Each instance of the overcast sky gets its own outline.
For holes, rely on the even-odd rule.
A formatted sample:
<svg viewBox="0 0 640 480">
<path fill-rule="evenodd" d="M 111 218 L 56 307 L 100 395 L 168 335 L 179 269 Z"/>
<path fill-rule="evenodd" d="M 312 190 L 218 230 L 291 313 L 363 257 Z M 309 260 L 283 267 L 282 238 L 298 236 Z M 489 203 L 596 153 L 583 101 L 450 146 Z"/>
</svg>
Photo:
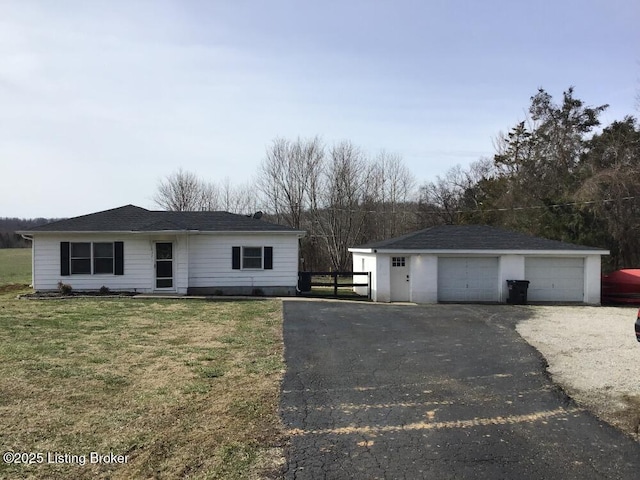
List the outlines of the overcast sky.
<svg viewBox="0 0 640 480">
<path fill-rule="evenodd" d="M 74 216 L 132 203 L 147 208 L 156 208 L 151 199 L 159 179 L 182 167 L 208 180 L 221 181 L 227 176 L 235 185 L 252 179 L 272 139 L 320 136 L 328 145 L 346 138 L 373 155 L 382 149 L 401 155 L 420 183 L 444 174 L 450 167 L 493 155 L 492 138 L 521 120 L 537 87 L 543 87 L 559 101 L 564 89 L 575 84 L 575 95 L 590 105 L 611 104 L 602 119 L 605 124 L 637 112 L 634 99 L 640 89 L 640 0 L 558 0 L 521 2 L 514 0 L 321 0 L 150 0 L 0 0 L 0 216 L 47 217 Z"/>
</svg>

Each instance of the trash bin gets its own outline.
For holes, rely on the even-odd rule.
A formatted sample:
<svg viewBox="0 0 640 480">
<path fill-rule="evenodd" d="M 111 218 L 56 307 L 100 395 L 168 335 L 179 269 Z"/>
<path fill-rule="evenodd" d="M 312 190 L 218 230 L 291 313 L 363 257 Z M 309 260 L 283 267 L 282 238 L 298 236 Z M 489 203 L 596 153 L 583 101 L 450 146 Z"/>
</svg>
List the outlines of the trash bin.
<svg viewBox="0 0 640 480">
<path fill-rule="evenodd" d="M 523 305 L 527 303 L 527 294 L 528 286 L 530 282 L 525 280 L 507 280 L 509 295 L 507 299 L 507 303 L 512 304 Z"/>
<path fill-rule="evenodd" d="M 307 293 L 311 291 L 311 282 L 312 276 L 311 272 L 299 272 L 298 277 L 299 275 L 298 284 L 298 291 L 300 292 Z"/>
</svg>

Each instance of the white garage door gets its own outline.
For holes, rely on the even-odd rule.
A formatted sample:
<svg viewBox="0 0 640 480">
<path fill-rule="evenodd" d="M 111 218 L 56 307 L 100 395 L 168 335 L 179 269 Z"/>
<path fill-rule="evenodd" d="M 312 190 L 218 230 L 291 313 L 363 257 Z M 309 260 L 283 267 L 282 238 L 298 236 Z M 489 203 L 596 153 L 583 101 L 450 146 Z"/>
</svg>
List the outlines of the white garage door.
<svg viewBox="0 0 640 480">
<path fill-rule="evenodd" d="M 584 260 L 580 258 L 525 258 L 525 279 L 530 281 L 527 296 L 529 301 L 559 301 L 582 302 L 584 298 Z"/>
<path fill-rule="evenodd" d="M 498 266 L 498 257 L 438 257 L 438 301 L 453 301 L 472 302 L 476 301 L 491 302 L 499 302 L 498 289 L 499 285 Z"/>
</svg>

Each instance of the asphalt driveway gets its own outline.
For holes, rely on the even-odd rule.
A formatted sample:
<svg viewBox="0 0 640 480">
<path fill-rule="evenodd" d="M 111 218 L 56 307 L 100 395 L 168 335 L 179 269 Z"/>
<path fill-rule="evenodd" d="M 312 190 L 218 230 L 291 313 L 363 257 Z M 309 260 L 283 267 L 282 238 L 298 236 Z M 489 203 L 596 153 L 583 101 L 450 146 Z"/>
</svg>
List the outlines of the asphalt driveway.
<svg viewBox="0 0 640 480">
<path fill-rule="evenodd" d="M 291 436 L 285 477 L 291 479 L 345 478 L 520 479 L 636 479 L 640 470 L 640 445 L 571 403 L 546 377 L 543 358 L 515 333 L 515 322 L 526 315 L 526 310 L 512 306 L 475 306 L 457 305 L 405 306 L 356 303 L 288 301 L 284 305 L 284 334 L 287 369 L 282 387 L 281 416 Z"/>
</svg>

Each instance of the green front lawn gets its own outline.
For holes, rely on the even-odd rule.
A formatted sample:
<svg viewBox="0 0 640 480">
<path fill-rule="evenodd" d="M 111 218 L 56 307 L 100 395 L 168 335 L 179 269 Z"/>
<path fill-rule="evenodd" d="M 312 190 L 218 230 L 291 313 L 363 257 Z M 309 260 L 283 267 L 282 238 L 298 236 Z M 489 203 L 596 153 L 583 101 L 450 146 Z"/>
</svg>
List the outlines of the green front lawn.
<svg viewBox="0 0 640 480">
<path fill-rule="evenodd" d="M 0 286 L 8 284 L 23 284 L 28 285 L 32 282 L 31 273 L 31 248 L 13 248 L 11 249 L 0 249 Z"/>
<path fill-rule="evenodd" d="M 252 478 L 276 476 L 282 461 L 283 432 L 277 412 L 280 382 L 283 372 L 281 302 L 273 300 L 226 301 L 105 299 L 19 300 L 9 293 L 0 296 L 0 451 L 44 453 L 73 455 L 88 460 L 85 466 L 47 463 L 30 465 L 0 463 L 0 478 Z M 127 455 L 126 464 L 89 465 L 90 453 Z"/>
</svg>

